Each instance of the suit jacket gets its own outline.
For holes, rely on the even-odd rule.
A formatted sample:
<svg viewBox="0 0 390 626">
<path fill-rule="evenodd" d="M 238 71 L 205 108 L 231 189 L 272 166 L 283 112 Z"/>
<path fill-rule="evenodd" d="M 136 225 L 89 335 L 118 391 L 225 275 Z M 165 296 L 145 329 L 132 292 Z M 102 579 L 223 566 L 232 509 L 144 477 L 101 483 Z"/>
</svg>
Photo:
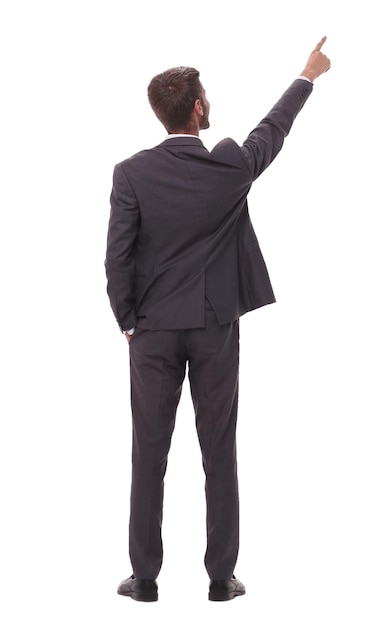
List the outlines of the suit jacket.
<svg viewBox="0 0 390 626">
<path fill-rule="evenodd" d="M 311 93 L 313 86 L 308 80 L 296 79 L 267 115 L 249 135 L 241 147 L 229 137 L 218 143 L 210 153 L 197 137 L 182 137 L 167 139 L 152 149 L 142 151 L 116 165 L 114 169 L 106 258 L 107 291 L 112 309 L 122 331 L 137 326 L 151 330 L 195 328 L 204 326 L 205 296 L 210 302 L 221 325 L 233 321 L 247 312 L 275 301 L 274 295 L 266 266 L 248 213 L 247 196 L 253 182 L 268 166 L 279 152 L 296 116 Z"/>
</svg>

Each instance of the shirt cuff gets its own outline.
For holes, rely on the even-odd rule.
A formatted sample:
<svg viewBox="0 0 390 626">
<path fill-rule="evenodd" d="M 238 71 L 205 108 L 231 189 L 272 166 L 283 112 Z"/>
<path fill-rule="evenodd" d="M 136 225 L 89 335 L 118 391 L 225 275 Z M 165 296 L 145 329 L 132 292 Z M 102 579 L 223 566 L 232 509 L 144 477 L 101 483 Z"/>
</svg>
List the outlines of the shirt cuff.
<svg viewBox="0 0 390 626">
<path fill-rule="evenodd" d="M 298 79 L 306 80 L 306 81 L 311 83 L 312 84 L 313 84 L 311 80 L 310 82 L 310 78 L 309 80 L 306 76 L 301 75 L 297 77 L 299 78 Z"/>
<path fill-rule="evenodd" d="M 128 333 L 126 334 L 132 335 L 134 334 L 135 328 L 133 328 L 129 330 L 125 330 L 124 329 L 123 334 Z"/>
</svg>

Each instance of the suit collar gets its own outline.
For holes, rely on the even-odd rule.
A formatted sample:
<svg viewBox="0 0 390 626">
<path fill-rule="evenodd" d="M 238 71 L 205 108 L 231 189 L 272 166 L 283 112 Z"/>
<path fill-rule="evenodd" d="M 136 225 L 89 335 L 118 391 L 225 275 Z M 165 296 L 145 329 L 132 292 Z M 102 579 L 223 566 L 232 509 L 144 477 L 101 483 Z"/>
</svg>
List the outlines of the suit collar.
<svg viewBox="0 0 390 626">
<path fill-rule="evenodd" d="M 189 135 L 187 136 L 180 136 L 169 138 L 167 138 L 162 142 L 159 145 L 164 147 L 168 146 L 178 145 L 182 146 L 186 145 L 191 146 L 197 146 L 204 147 L 203 143 L 199 137 Z"/>
</svg>

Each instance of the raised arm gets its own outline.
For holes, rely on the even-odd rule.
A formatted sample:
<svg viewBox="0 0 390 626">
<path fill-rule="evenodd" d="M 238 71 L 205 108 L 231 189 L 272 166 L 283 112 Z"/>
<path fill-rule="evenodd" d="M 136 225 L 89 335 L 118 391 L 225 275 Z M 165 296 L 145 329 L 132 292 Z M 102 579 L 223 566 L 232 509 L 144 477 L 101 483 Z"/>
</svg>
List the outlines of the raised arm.
<svg viewBox="0 0 390 626">
<path fill-rule="evenodd" d="M 284 140 L 288 134 L 295 119 L 313 90 L 312 82 L 319 76 L 330 68 L 330 60 L 320 51 L 326 40 L 324 36 L 310 54 L 305 66 L 298 79 L 296 79 L 270 111 L 249 135 L 242 147 L 241 151 L 254 180 L 270 165 L 283 146 Z"/>
</svg>

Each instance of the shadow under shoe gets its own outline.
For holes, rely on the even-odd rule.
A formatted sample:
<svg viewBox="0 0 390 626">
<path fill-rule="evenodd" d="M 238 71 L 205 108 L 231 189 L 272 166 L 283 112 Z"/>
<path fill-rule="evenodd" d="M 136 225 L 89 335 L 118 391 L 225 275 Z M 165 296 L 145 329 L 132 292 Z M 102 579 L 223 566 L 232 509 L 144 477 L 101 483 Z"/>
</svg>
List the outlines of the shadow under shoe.
<svg viewBox="0 0 390 626">
<path fill-rule="evenodd" d="M 224 601 L 231 600 L 238 596 L 244 595 L 246 591 L 244 586 L 234 575 L 231 579 L 225 580 L 211 580 L 210 582 L 208 599 L 212 601 Z"/>
<path fill-rule="evenodd" d="M 134 600 L 144 602 L 153 602 L 158 600 L 158 588 L 156 580 L 136 578 L 133 574 L 129 578 L 121 582 L 117 590 L 117 594 L 130 597 Z"/>
</svg>

